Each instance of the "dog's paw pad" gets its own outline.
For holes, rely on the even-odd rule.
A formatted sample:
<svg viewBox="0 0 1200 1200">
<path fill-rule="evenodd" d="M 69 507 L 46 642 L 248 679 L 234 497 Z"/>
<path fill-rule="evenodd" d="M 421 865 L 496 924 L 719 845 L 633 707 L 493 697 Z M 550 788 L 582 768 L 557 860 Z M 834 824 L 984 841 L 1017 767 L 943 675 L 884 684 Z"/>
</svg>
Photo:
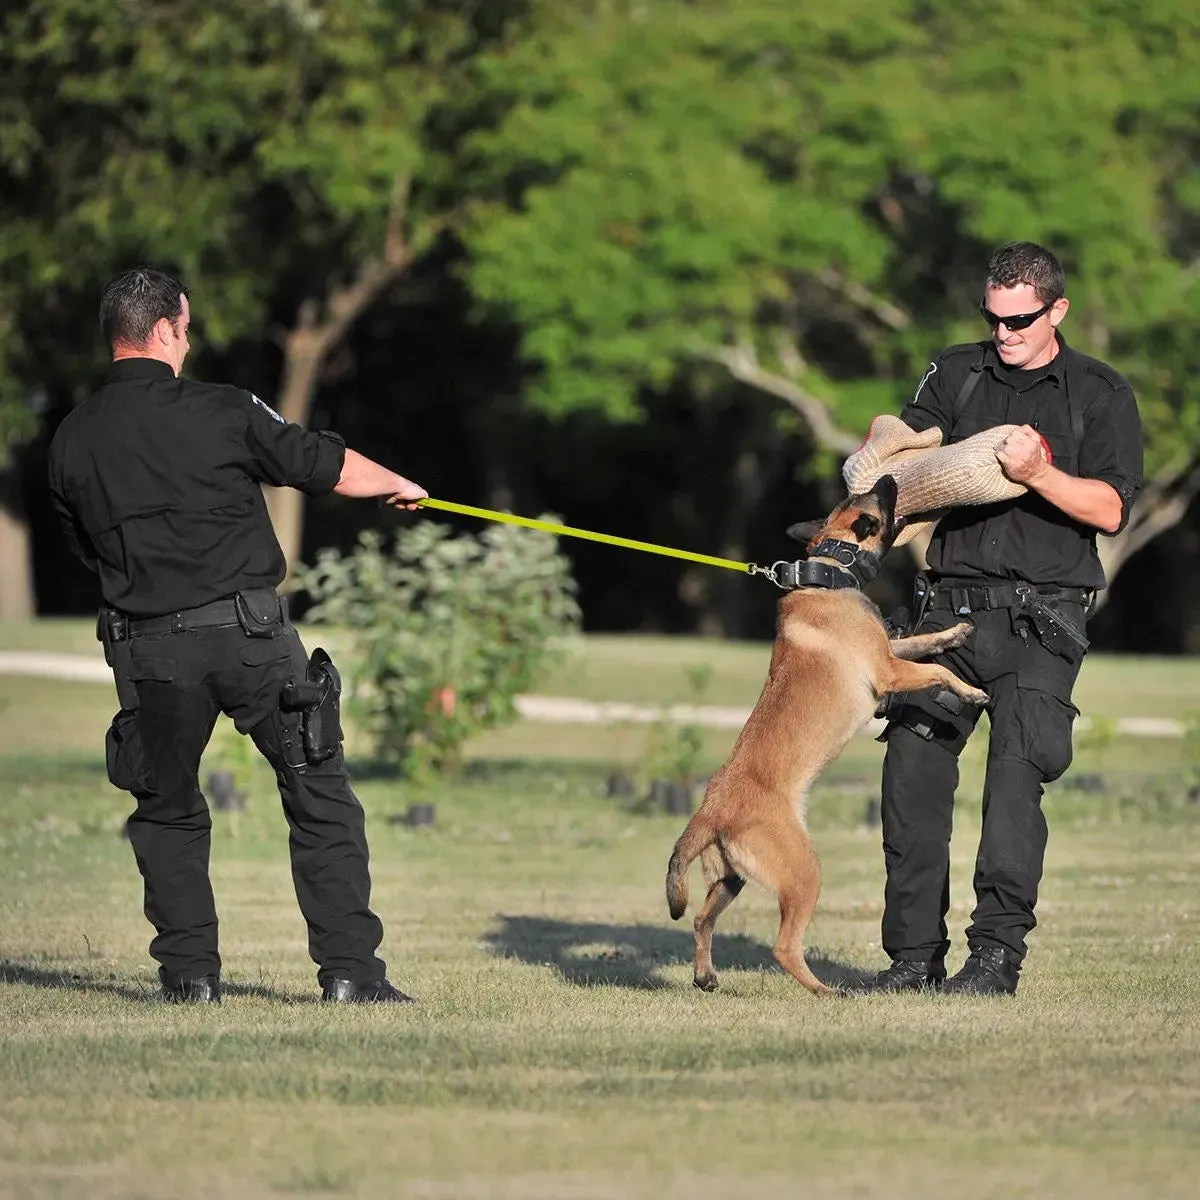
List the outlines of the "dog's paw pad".
<svg viewBox="0 0 1200 1200">
<path fill-rule="evenodd" d="M 719 981 L 714 972 L 706 975 L 694 977 L 694 986 L 703 991 L 711 993 L 717 990 L 719 986 Z"/>
</svg>

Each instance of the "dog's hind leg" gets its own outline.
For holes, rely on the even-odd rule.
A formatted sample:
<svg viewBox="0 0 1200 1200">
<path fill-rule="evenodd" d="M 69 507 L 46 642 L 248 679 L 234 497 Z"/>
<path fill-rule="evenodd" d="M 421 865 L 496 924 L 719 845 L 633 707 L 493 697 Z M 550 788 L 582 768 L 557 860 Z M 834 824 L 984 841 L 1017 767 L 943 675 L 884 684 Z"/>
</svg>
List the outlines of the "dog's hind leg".
<svg viewBox="0 0 1200 1200">
<path fill-rule="evenodd" d="M 813 974 L 806 961 L 803 948 L 803 938 L 815 910 L 821 887 L 821 867 L 807 831 L 797 821 L 745 834 L 739 840 L 738 852 L 729 846 L 728 855 L 735 861 L 749 854 L 755 868 L 751 876 L 777 893 L 780 907 L 780 927 L 773 953 L 780 965 L 801 984 L 817 995 L 831 995 L 835 992 Z"/>
<path fill-rule="evenodd" d="M 712 962 L 712 938 L 717 919 L 742 890 L 746 881 L 734 872 L 717 846 L 712 846 L 705 851 L 702 860 L 706 877 L 717 876 L 710 885 L 705 902 L 694 921 L 695 945 L 694 986 L 710 993 L 718 988 L 718 981 Z"/>
</svg>

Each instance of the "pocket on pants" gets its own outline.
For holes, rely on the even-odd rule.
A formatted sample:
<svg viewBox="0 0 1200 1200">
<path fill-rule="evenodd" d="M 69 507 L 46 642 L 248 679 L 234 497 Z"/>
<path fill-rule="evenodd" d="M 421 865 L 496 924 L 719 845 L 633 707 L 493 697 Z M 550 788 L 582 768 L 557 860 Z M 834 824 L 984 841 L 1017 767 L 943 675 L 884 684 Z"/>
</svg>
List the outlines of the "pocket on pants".
<svg viewBox="0 0 1200 1200">
<path fill-rule="evenodd" d="M 105 743 L 107 772 L 111 783 L 119 789 L 133 793 L 148 790 L 150 783 L 145 754 L 138 728 L 136 714 L 123 709 L 114 718 L 106 735 Z"/>
<path fill-rule="evenodd" d="M 1051 782 L 1061 777 L 1070 766 L 1073 756 L 1073 724 L 1080 711 L 1072 702 L 1063 700 L 1049 691 L 1021 688 L 1019 692 L 1014 745 L 1011 750 L 1035 766 L 1041 773 L 1044 782 Z"/>
</svg>

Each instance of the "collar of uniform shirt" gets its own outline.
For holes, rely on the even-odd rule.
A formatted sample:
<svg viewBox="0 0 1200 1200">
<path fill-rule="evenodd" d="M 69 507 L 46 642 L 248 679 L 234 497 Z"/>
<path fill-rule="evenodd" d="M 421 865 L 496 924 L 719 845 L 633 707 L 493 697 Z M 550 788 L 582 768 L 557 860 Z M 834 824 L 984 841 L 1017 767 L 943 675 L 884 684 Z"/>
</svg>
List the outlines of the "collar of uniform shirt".
<svg viewBox="0 0 1200 1200">
<path fill-rule="evenodd" d="M 1062 337 L 1058 335 L 1059 351 L 1051 362 L 1041 367 L 1030 370 L 1008 367 L 999 360 L 993 345 L 985 364 L 995 378 L 1019 392 L 1025 391 L 1039 384 L 1044 380 L 1053 380 L 1056 386 L 1061 386 L 1065 379 L 1068 348 Z"/>
<path fill-rule="evenodd" d="M 111 363 L 106 373 L 106 379 L 111 380 L 138 378 L 174 378 L 175 374 L 170 365 L 158 359 L 138 356 L 138 357 L 124 358 Z"/>
</svg>

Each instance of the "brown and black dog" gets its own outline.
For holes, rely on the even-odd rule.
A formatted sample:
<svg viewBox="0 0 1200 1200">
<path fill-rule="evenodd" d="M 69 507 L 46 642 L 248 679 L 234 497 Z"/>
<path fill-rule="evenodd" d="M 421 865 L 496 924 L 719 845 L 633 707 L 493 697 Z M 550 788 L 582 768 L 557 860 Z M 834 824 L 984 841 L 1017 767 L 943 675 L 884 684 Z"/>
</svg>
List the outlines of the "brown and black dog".
<svg viewBox="0 0 1200 1200">
<path fill-rule="evenodd" d="M 719 986 L 710 954 L 715 921 L 751 878 L 778 895 L 781 921 L 773 955 L 783 968 L 817 995 L 832 992 L 809 970 L 802 941 L 817 903 L 822 874 L 805 822 L 806 798 L 813 781 L 873 715 L 885 694 L 945 686 L 972 704 L 984 705 L 989 697 L 939 665 L 914 661 L 962 644 L 972 627 L 965 622 L 941 632 L 890 641 L 878 608 L 854 587 L 801 587 L 779 600 L 776 636 L 765 687 L 724 764 L 710 780 L 701 805 L 676 843 L 665 878 L 670 917 L 679 920 L 688 906 L 688 866 L 699 855 L 708 887 L 707 899 L 695 919 L 695 986 L 710 991 Z M 837 543 L 880 558 L 890 549 L 902 523 L 895 520 L 896 486 L 891 476 L 883 476 L 868 493 L 848 497 L 821 523 L 791 527 L 790 535 L 807 537 L 811 560 L 846 569 L 839 557 L 822 558 L 822 544 Z"/>
</svg>

